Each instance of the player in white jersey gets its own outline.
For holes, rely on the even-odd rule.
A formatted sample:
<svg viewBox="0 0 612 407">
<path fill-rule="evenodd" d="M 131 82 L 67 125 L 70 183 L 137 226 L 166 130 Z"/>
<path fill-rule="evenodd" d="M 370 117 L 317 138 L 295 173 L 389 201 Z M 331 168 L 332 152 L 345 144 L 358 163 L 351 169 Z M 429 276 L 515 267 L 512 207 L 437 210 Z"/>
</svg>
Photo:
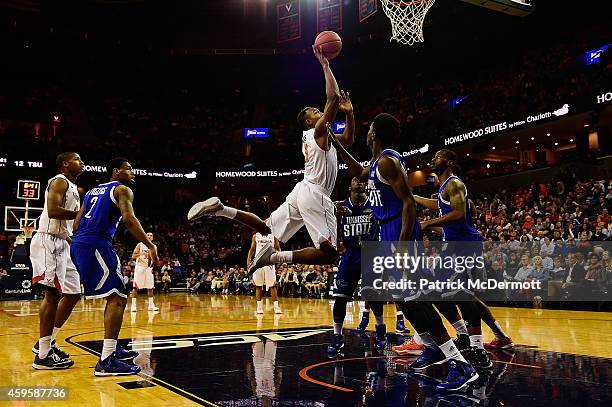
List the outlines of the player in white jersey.
<svg viewBox="0 0 612 407">
<path fill-rule="evenodd" d="M 153 268 L 149 266 L 149 249 L 141 242 L 139 242 L 133 251 L 132 258 L 136 261 L 134 273 L 134 284 L 132 292 L 132 297 L 131 312 L 137 312 L 137 297 L 139 289 L 147 289 L 148 299 L 148 311 L 157 311 L 160 309 L 155 306 L 153 294 L 154 283 Z M 146 235 L 149 240 L 153 242 L 153 233 L 149 232 Z"/>
<path fill-rule="evenodd" d="M 56 157 L 56 167 L 60 173 L 49 180 L 45 193 L 44 209 L 39 220 L 39 227 L 30 244 L 30 257 L 33 273 L 32 282 L 40 284 L 46 290 L 39 310 L 40 326 L 40 339 L 31 350 L 37 355 L 32 365 L 34 369 L 45 370 L 68 368 L 74 364 L 67 353 L 63 352 L 55 342 L 58 333 L 80 298 L 81 288 L 80 277 L 70 257 L 70 240 L 73 228 L 73 222 L 80 208 L 80 197 L 75 183 L 77 178 L 84 171 L 84 163 L 76 152 L 65 152 Z"/>
<path fill-rule="evenodd" d="M 333 121 L 338 110 L 346 114 L 346 127 L 342 135 L 337 136 L 342 145 L 351 145 L 354 140 L 355 121 L 349 94 L 340 91 L 327 60 L 320 50 L 313 47 L 314 54 L 321 64 L 325 78 L 327 99 L 323 113 L 313 107 L 305 107 L 298 115 L 298 123 L 302 130 L 302 153 L 305 159 L 304 179 L 296 185 L 283 204 L 272 213 L 267 221 L 262 221 L 257 215 L 225 206 L 215 197 L 195 204 L 188 213 L 188 220 L 194 220 L 206 215 L 221 216 L 236 220 L 252 228 L 263 235 L 272 234 L 284 244 L 305 225 L 315 247 L 294 251 L 276 251 L 272 245 L 267 245 L 255 257 L 249 268 L 249 273 L 263 266 L 277 263 L 290 262 L 306 264 L 330 264 L 337 259 L 337 228 L 334 205 L 330 197 L 337 177 L 338 165 L 336 149 L 330 142 L 327 125 Z"/>
<path fill-rule="evenodd" d="M 253 274 L 253 280 L 256 287 L 257 314 L 263 314 L 263 288 L 264 284 L 270 290 L 270 294 L 273 302 L 275 314 L 282 314 L 278 301 L 276 282 L 276 271 L 274 265 L 268 265 L 257 269 Z M 259 253 L 269 245 L 273 246 L 276 250 L 280 250 L 280 245 L 278 240 L 272 234 L 264 235 L 257 233 L 252 236 L 252 242 L 247 257 L 247 264 L 250 264 L 254 256 L 256 257 Z"/>
</svg>

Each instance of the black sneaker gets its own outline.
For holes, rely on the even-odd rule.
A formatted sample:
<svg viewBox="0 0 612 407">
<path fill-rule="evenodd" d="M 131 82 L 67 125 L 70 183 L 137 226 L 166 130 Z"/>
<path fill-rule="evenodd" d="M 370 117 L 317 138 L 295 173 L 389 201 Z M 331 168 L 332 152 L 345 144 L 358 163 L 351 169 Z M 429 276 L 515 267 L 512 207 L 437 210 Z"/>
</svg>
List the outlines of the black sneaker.
<svg viewBox="0 0 612 407">
<path fill-rule="evenodd" d="M 68 359 L 70 355 L 66 352 L 61 349 L 57 344 L 56 340 L 51 341 L 51 349 L 59 356 L 64 359 Z M 38 340 L 32 348 L 32 352 L 37 355 L 39 354 L 39 343 Z"/>
<path fill-rule="evenodd" d="M 460 334 L 453 341 L 455 345 L 460 352 L 464 352 L 470 348 L 470 340 L 469 335 L 461 334 Z"/>
<path fill-rule="evenodd" d="M 462 352 L 464 356 L 472 365 L 476 369 L 489 369 L 493 367 L 493 363 L 491 360 L 487 351 L 483 349 L 475 347 L 470 347 L 470 348 Z"/>
<path fill-rule="evenodd" d="M 71 359 L 63 358 L 56 354 L 52 348 L 47 356 L 43 360 L 36 354 L 33 364 L 32 362 L 32 367 L 37 370 L 47 370 L 66 369 L 72 366 L 75 363 Z"/>
</svg>

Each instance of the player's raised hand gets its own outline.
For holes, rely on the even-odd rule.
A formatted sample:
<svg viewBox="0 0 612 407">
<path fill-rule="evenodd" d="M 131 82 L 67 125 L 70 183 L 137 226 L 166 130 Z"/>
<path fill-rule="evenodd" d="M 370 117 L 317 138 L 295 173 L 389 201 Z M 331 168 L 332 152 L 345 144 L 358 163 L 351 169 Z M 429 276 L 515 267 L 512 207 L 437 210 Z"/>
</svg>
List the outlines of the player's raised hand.
<svg viewBox="0 0 612 407">
<path fill-rule="evenodd" d="M 344 113 L 349 113 L 353 111 L 353 107 L 352 103 L 350 99 L 350 93 L 343 90 L 341 90 L 340 93 L 340 102 L 338 108 L 338 110 Z"/>
<path fill-rule="evenodd" d="M 149 253 L 148 266 L 151 267 L 155 264 L 154 263 L 158 260 L 157 246 L 155 244 L 151 244 L 151 247 L 149 247 Z"/>
<path fill-rule="evenodd" d="M 313 45 L 312 48 L 315 56 L 324 68 L 328 67 L 329 66 L 329 62 L 328 60 L 323 53 L 321 47 L 317 48 L 317 47 Z"/>
<path fill-rule="evenodd" d="M 336 211 L 336 215 L 337 217 L 341 217 L 348 216 L 352 214 L 352 211 L 347 207 L 340 201 L 341 202 L 334 202 L 335 207 Z"/>
</svg>

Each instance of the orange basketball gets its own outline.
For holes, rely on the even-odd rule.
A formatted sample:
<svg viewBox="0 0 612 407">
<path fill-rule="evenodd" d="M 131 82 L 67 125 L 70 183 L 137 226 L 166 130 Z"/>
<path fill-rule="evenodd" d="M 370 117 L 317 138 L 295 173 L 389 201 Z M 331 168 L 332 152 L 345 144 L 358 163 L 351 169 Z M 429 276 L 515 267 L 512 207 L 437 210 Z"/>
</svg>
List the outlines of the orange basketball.
<svg viewBox="0 0 612 407">
<path fill-rule="evenodd" d="M 338 56 L 341 51 L 342 47 L 342 41 L 340 37 L 336 32 L 330 31 L 323 31 L 316 37 L 314 45 L 318 48 L 321 47 L 323 53 L 328 60 L 330 60 Z"/>
</svg>

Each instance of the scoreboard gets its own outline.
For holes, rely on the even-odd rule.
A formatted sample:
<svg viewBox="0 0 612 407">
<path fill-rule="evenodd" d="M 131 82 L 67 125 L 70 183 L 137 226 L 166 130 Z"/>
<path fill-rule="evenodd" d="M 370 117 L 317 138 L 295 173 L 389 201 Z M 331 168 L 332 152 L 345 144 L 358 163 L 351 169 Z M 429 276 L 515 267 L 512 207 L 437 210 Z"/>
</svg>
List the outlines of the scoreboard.
<svg viewBox="0 0 612 407">
<path fill-rule="evenodd" d="M 40 197 L 40 182 L 36 181 L 24 180 L 18 180 L 17 199 L 30 200 L 38 200 Z"/>
</svg>

